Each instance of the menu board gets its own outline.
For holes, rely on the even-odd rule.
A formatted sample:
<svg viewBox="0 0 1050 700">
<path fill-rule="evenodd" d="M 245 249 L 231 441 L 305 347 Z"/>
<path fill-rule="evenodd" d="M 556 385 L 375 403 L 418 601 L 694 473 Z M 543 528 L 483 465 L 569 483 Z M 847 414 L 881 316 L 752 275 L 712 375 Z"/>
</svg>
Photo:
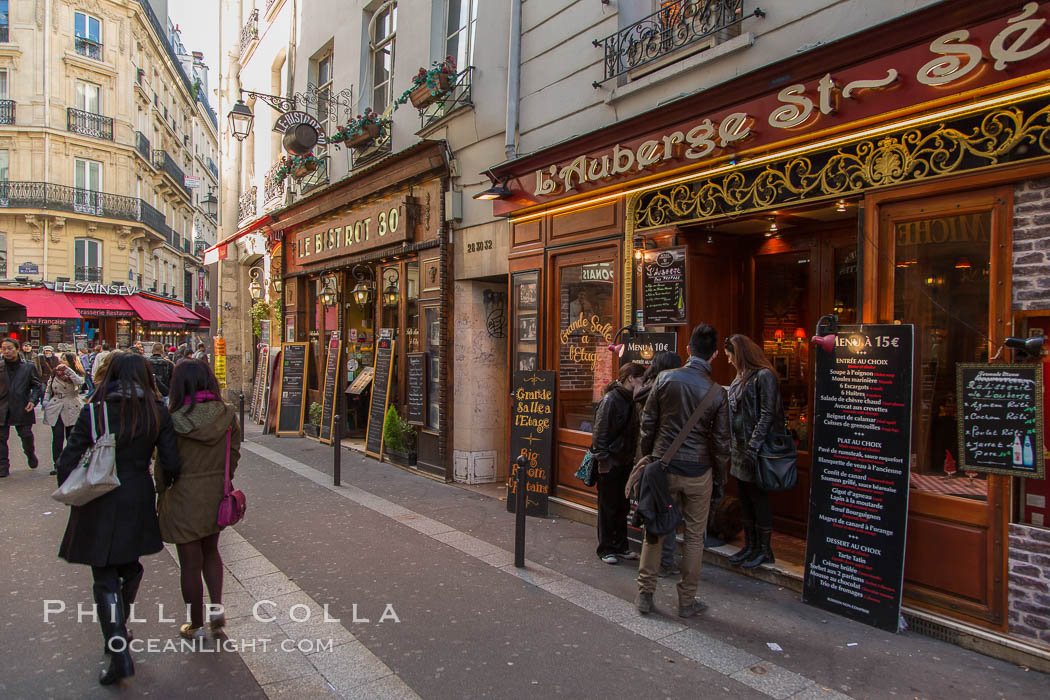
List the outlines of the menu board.
<svg viewBox="0 0 1050 700">
<path fill-rule="evenodd" d="M 392 368 L 395 346 L 395 339 L 388 337 L 383 337 L 376 341 L 376 348 L 373 383 L 366 436 L 365 454 L 380 459 L 383 441 L 383 426 L 386 412 L 389 402 L 389 389 L 391 381 Z"/>
<path fill-rule="evenodd" d="M 804 602 L 891 632 L 897 632 L 903 579 L 910 471 L 912 395 L 913 325 L 847 325 L 839 329 L 833 353 L 816 349 L 814 433 L 808 531 L 803 598 Z"/>
<path fill-rule="evenodd" d="M 620 359 L 620 366 L 633 362 L 647 366 L 652 364 L 653 359 L 658 352 L 676 352 L 677 336 L 674 332 L 660 333 L 634 332 L 624 340 L 624 352 Z"/>
<path fill-rule="evenodd" d="M 297 435 L 301 434 L 304 418 L 306 377 L 307 369 L 307 343 L 287 343 L 282 346 L 282 354 L 279 384 L 280 392 L 278 407 L 276 435 Z"/>
<path fill-rule="evenodd" d="M 258 421 L 261 410 L 263 397 L 263 387 L 267 370 L 269 350 L 267 344 L 260 344 L 256 365 L 256 369 L 252 389 L 252 394 L 249 412 L 249 418 L 253 421 Z"/>
<path fill-rule="evenodd" d="M 337 332 L 333 332 L 329 340 L 324 378 L 324 384 L 322 390 L 322 412 L 321 423 L 319 427 L 319 437 L 321 442 L 331 444 L 335 407 L 341 362 L 341 355 L 342 343 Z"/>
<path fill-rule="evenodd" d="M 683 325 L 687 324 L 686 301 L 686 247 L 681 247 L 647 250 L 643 253 L 642 299 L 645 325 Z"/>
<path fill-rule="evenodd" d="M 427 401 L 427 352 L 406 354 L 407 368 L 407 420 L 409 424 L 421 426 L 425 425 Z"/>
<path fill-rule="evenodd" d="M 57 352 L 58 345 L 64 342 L 64 338 L 65 324 L 49 324 L 44 327 L 44 337 L 45 345 L 51 345 Z M 130 330 L 127 337 L 127 343 L 124 347 L 130 346 Z"/>
<path fill-rule="evenodd" d="M 520 456 L 526 458 L 525 473 L 525 511 L 527 516 L 546 517 L 548 513 L 548 499 L 551 481 L 552 453 L 552 440 L 555 390 L 555 372 L 550 370 L 537 371 L 514 371 L 512 393 L 511 456 L 513 462 Z M 507 494 L 507 512 L 515 513 L 517 484 L 512 465 Z"/>
<path fill-rule="evenodd" d="M 82 349 L 87 349 L 88 345 L 88 336 L 84 334 L 74 334 L 74 350 L 78 352 Z"/>
<path fill-rule="evenodd" d="M 1045 474 L 1043 446 L 1043 385 L 1042 366 L 1042 364 L 957 364 L 957 392 L 959 448 L 959 467 L 961 471 L 984 472 L 1042 479 Z"/>
</svg>

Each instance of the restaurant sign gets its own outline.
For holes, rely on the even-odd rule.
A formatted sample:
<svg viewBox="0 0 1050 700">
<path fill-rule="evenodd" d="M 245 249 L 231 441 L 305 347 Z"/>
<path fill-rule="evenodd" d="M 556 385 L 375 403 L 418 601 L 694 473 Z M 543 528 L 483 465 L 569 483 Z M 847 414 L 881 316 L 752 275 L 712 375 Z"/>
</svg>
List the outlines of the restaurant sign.
<svg viewBox="0 0 1050 700">
<path fill-rule="evenodd" d="M 410 208 L 406 197 L 399 198 L 386 198 L 367 205 L 355 208 L 333 222 L 334 226 L 329 225 L 307 228 L 294 234 L 294 250 L 295 262 L 301 265 L 317 262 L 339 256 L 356 254 L 367 250 L 407 241 L 411 234 Z"/>
<path fill-rule="evenodd" d="M 972 89 L 1013 78 L 1018 65 L 1024 62 L 1023 72 L 1031 74 L 1045 68 L 1050 54 L 1046 4 L 1031 1 L 1010 15 L 969 29 L 954 29 L 925 44 L 835 71 L 809 81 L 786 85 L 776 93 L 715 113 L 672 130 L 656 132 L 563 162 L 536 169 L 533 182 L 521 182 L 522 188 L 531 187 L 534 198 L 549 198 L 617 181 L 648 171 L 680 166 L 709 157 L 726 155 L 745 147 L 796 137 L 802 132 L 831 128 L 905 107 L 922 104 L 965 89 Z"/>
<path fill-rule="evenodd" d="M 61 293 L 95 294 L 117 296 L 130 296 L 135 294 L 139 291 L 137 285 L 127 284 L 105 284 L 97 282 L 45 282 L 45 287 Z"/>
</svg>

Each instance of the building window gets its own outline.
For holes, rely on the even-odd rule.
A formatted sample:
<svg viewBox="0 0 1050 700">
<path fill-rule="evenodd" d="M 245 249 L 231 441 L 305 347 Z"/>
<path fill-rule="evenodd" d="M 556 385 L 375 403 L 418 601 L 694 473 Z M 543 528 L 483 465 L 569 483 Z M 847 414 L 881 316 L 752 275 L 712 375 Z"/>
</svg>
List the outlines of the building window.
<svg viewBox="0 0 1050 700">
<path fill-rule="evenodd" d="M 74 281 L 102 282 L 102 268 L 101 243 L 97 240 L 85 238 L 79 238 L 75 240 L 74 257 Z"/>
<path fill-rule="evenodd" d="M 9 150 L 0 150 L 0 181 L 5 182 L 9 179 Z"/>
<path fill-rule="evenodd" d="M 79 12 L 75 12 L 75 49 L 78 54 L 97 60 L 102 60 L 102 44 L 101 21 L 95 17 Z"/>
<path fill-rule="evenodd" d="M 76 93 L 76 108 L 84 112 L 88 112 L 94 114 L 101 114 L 101 86 L 95 84 L 82 82 L 77 81 L 75 85 Z"/>
<path fill-rule="evenodd" d="M 329 112 L 329 100 L 331 96 L 333 80 L 332 71 L 332 55 L 329 53 L 316 61 L 317 97 L 316 117 L 322 126 L 327 138 L 328 128 L 328 120 L 337 116 Z M 315 155 L 320 157 L 327 152 L 327 146 L 318 144 L 315 148 Z"/>
<path fill-rule="evenodd" d="M 478 4 L 478 0 L 448 0 L 447 9 L 445 55 L 453 57 L 456 62 L 457 70 L 463 70 L 471 64 L 474 44 Z"/>
<path fill-rule="evenodd" d="M 8 73 L 7 69 L 0 70 L 0 99 L 9 99 L 9 90 Z"/>
<path fill-rule="evenodd" d="M 7 278 L 7 242 L 6 233 L 0 233 L 0 278 Z"/>
<path fill-rule="evenodd" d="M 75 185 L 74 208 L 78 213 L 101 214 L 101 199 L 99 195 L 102 190 L 102 163 L 90 160 L 77 158 L 75 162 Z"/>
<path fill-rule="evenodd" d="M 369 26 L 371 54 L 372 86 L 372 109 L 382 114 L 392 101 L 391 91 L 393 78 L 397 7 L 396 2 L 387 0 L 374 14 Z"/>
</svg>

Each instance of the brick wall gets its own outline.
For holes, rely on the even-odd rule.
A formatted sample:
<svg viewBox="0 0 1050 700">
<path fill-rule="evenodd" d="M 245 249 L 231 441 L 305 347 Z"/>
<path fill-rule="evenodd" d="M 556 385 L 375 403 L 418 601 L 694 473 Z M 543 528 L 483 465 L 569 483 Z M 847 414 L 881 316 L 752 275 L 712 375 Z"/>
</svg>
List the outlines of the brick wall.
<svg viewBox="0 0 1050 700">
<path fill-rule="evenodd" d="M 1009 524 L 1008 590 L 1009 626 L 1011 634 L 1050 646 L 1050 530 L 1021 524 Z"/>
<path fill-rule="evenodd" d="M 1050 308 L 1050 177 L 1018 183 L 1014 188 L 1013 297 L 1013 309 L 1021 310 Z"/>
</svg>

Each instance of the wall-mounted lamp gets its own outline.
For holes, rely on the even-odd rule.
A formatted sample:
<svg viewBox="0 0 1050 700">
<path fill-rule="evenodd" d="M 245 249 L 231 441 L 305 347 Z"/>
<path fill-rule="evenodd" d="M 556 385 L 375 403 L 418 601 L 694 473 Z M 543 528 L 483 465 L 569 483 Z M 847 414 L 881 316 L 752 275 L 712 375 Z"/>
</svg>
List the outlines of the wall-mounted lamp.
<svg viewBox="0 0 1050 700">
<path fill-rule="evenodd" d="M 322 290 L 319 295 L 319 299 L 322 305 L 326 307 L 330 307 L 335 306 L 338 302 L 338 287 L 335 275 L 329 275 L 322 278 Z"/>
<path fill-rule="evenodd" d="M 474 200 L 500 200 L 509 198 L 513 193 L 507 186 L 509 177 L 497 178 L 488 170 L 487 174 L 490 178 L 491 186 L 485 190 L 473 196 Z"/>
<path fill-rule="evenodd" d="M 613 353 L 618 357 L 622 357 L 625 350 L 625 344 L 619 342 L 621 335 L 626 334 L 629 338 L 632 334 L 631 326 L 623 326 L 615 335 L 613 341 L 607 348 L 608 351 Z"/>
<path fill-rule="evenodd" d="M 774 341 L 777 343 L 778 347 L 784 342 L 785 336 L 784 330 L 781 328 L 777 328 L 774 332 Z"/>
<path fill-rule="evenodd" d="M 845 199 L 839 199 L 836 205 L 836 212 L 843 213 L 847 211 L 847 205 Z"/>
<path fill-rule="evenodd" d="M 374 296 L 374 284 L 372 277 L 371 268 L 361 265 L 356 265 L 352 268 L 351 273 L 357 283 L 352 291 L 352 295 L 355 301 L 363 311 L 372 303 Z"/>
<path fill-rule="evenodd" d="M 795 329 L 794 336 L 798 345 L 802 345 L 804 343 L 806 336 L 806 330 L 800 327 Z"/>
<path fill-rule="evenodd" d="M 399 280 L 399 274 L 396 268 L 387 268 L 383 273 L 383 279 L 387 284 L 382 293 L 384 306 L 391 307 L 397 306 L 400 299 Z"/>
<path fill-rule="evenodd" d="M 258 301 L 262 299 L 264 288 L 262 283 L 263 269 L 258 266 L 250 267 L 248 271 L 249 280 L 248 289 L 250 297 L 253 301 Z"/>
</svg>

